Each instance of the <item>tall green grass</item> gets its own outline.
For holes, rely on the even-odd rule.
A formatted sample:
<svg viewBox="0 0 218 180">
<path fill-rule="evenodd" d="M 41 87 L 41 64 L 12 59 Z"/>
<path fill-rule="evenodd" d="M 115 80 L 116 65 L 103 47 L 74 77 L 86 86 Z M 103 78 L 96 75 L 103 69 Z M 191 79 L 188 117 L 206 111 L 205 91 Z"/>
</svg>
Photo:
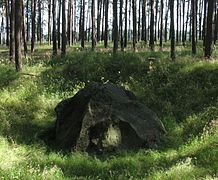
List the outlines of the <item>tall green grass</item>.
<svg viewBox="0 0 218 180">
<path fill-rule="evenodd" d="M 218 62 L 206 62 L 198 57 L 193 58 L 182 47 L 175 62 L 169 61 L 169 51 L 157 52 L 139 52 L 134 54 L 130 52 L 120 52 L 115 56 L 110 52 L 77 52 L 76 47 L 65 57 L 50 58 L 47 52 L 48 46 L 40 49 L 34 54 L 26 58 L 24 71 L 20 73 L 15 73 L 14 67 L 4 58 L 0 64 L 0 179 L 129 179 L 216 179 L 218 174 Z M 92 155 L 82 152 L 74 152 L 68 153 L 54 150 L 39 137 L 50 127 L 54 125 L 55 119 L 54 109 L 57 103 L 64 99 L 72 96 L 80 89 L 93 80 L 104 83 L 109 82 L 124 86 L 135 93 L 140 100 L 156 112 L 165 125 L 167 132 L 162 138 L 162 143 L 155 149 L 142 149 L 138 151 L 124 151 L 113 154 L 104 154 L 100 156 Z"/>
</svg>

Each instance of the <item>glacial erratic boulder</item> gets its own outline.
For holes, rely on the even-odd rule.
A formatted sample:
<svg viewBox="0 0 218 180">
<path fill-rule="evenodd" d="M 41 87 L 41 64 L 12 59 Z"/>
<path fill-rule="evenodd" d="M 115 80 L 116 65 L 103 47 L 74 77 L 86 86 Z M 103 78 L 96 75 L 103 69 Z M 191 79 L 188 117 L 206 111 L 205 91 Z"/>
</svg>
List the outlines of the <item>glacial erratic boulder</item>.
<svg viewBox="0 0 218 180">
<path fill-rule="evenodd" d="M 62 148 L 67 149 L 75 149 L 85 151 L 111 151 L 119 149 L 134 149 L 142 147 L 152 147 L 159 141 L 161 136 L 165 131 L 163 124 L 152 110 L 148 109 L 146 106 L 139 102 L 133 93 L 121 87 L 109 83 L 105 84 L 95 83 L 91 83 L 81 90 L 73 97 L 60 102 L 55 109 L 57 115 L 56 126 L 55 128 L 56 132 L 55 136 L 57 145 Z"/>
</svg>

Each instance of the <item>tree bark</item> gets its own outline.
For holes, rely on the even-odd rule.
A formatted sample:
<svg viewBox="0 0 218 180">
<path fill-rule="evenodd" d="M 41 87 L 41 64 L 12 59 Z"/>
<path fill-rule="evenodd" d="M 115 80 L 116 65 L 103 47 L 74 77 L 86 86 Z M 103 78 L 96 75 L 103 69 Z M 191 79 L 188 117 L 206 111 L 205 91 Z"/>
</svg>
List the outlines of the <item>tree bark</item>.
<svg viewBox="0 0 218 180">
<path fill-rule="evenodd" d="M 196 15 L 197 17 L 196 8 L 196 0 L 191 0 L 192 12 L 192 54 L 194 54 L 195 56 L 196 52 L 196 27 L 197 29 L 196 24 Z"/>
<path fill-rule="evenodd" d="M 213 49 L 212 47 L 213 37 L 212 38 L 213 30 L 213 22 L 214 6 L 214 2 L 215 2 L 214 0 L 211 0 L 209 1 L 208 2 L 207 20 L 207 29 L 206 33 L 205 46 L 205 58 L 211 58 L 212 53 Z"/>
<path fill-rule="evenodd" d="M 97 13 L 97 41 L 100 41 L 100 32 L 101 18 L 101 14 L 102 0 L 98 0 Z M 102 25 L 103 27 L 103 24 Z"/>
<path fill-rule="evenodd" d="M 15 44 L 14 39 L 15 41 L 14 37 L 15 39 L 15 21 L 14 23 L 15 19 L 15 13 L 14 15 L 15 8 L 15 4 L 14 6 L 15 0 L 11 0 L 11 4 L 10 17 L 10 60 L 13 61 L 14 61 L 15 57 Z"/>
<path fill-rule="evenodd" d="M 81 5 L 82 3 L 81 9 L 82 7 L 82 15 L 81 28 L 82 28 L 81 31 L 81 47 L 84 48 L 85 46 L 85 41 L 84 43 L 85 39 L 85 0 L 80 0 L 82 1 Z"/>
<path fill-rule="evenodd" d="M 124 45 L 125 49 L 127 47 L 128 35 L 127 37 L 128 29 L 127 25 L 128 19 L 127 20 L 128 9 L 127 11 L 128 5 L 128 0 L 126 0 L 125 3 L 125 24 L 124 37 Z"/>
<path fill-rule="evenodd" d="M 160 49 L 162 52 L 163 48 L 163 14 L 164 4 L 163 0 L 161 0 L 160 4 L 161 2 L 161 6 L 160 9 L 161 7 L 160 12 L 160 19 L 161 17 L 160 24 Z"/>
<path fill-rule="evenodd" d="M 171 17 L 170 25 L 171 41 L 171 59 L 174 61 L 176 57 L 175 52 L 175 35 L 174 20 L 174 0 L 170 0 L 170 19 Z"/>
<path fill-rule="evenodd" d="M 53 54 L 54 56 L 57 55 L 57 40 L 56 33 L 57 35 L 56 28 L 56 0 L 52 0 L 53 4 L 52 8 L 53 20 L 53 39 L 52 37 L 53 43 Z"/>
<path fill-rule="evenodd" d="M 149 46 L 150 44 L 151 51 L 154 51 L 154 0 L 150 0 L 151 11 L 150 24 L 150 41 Z"/>
<path fill-rule="evenodd" d="M 123 29 L 122 16 L 123 10 L 122 12 L 123 4 L 123 0 L 120 0 L 120 41 L 121 51 L 125 50 L 124 49 L 123 34 Z"/>
<path fill-rule="evenodd" d="M 118 49 L 118 29 L 117 14 L 117 0 L 113 0 L 113 42 L 114 40 L 113 52 L 116 53 Z"/>
<path fill-rule="evenodd" d="M 48 0 L 48 44 L 51 45 L 51 0 Z"/>
<path fill-rule="evenodd" d="M 36 23 L 36 19 L 35 21 L 36 17 L 36 0 L 32 0 L 31 10 L 32 12 L 32 30 L 31 45 L 31 52 L 34 52 L 35 48 L 35 35 Z"/>
<path fill-rule="evenodd" d="M 92 17 L 92 50 L 95 50 L 96 46 L 96 22 L 95 17 L 96 19 L 95 14 L 95 0 L 92 0 L 92 13 L 91 11 Z"/>
<path fill-rule="evenodd" d="M 105 0 L 105 28 L 104 43 L 104 47 L 107 48 L 108 46 L 108 14 L 109 0 Z M 103 24 L 102 25 L 103 27 Z"/>
<path fill-rule="evenodd" d="M 132 7 L 133 15 L 132 13 L 133 21 L 133 50 L 136 51 L 136 45 L 137 37 L 136 26 L 137 22 L 135 21 L 137 21 L 136 17 L 137 19 L 136 14 L 136 1 L 134 0 L 132 0 Z"/>
<path fill-rule="evenodd" d="M 61 0 L 57 1 L 59 2 L 58 5 L 58 11 L 57 26 L 57 34 L 58 38 L 57 36 L 58 45 L 58 49 L 61 49 L 61 35 L 60 30 L 61 26 L 60 28 L 61 18 L 61 4 L 62 6 Z"/>
<path fill-rule="evenodd" d="M 62 55 L 65 55 L 66 53 L 66 46 L 67 42 L 66 33 L 66 11 L 65 13 L 66 9 L 66 0 L 62 0 L 62 44 L 61 51 Z"/>
<path fill-rule="evenodd" d="M 22 69 L 22 62 L 21 45 L 21 40 L 22 24 L 22 5 L 23 1 L 22 0 L 16 1 L 18 0 L 15 0 L 15 15 L 16 13 L 15 20 L 15 63 L 16 71 L 21 71 Z"/>
<path fill-rule="evenodd" d="M 26 33 L 25 22 L 24 9 L 24 5 L 22 0 L 22 37 L 23 41 L 24 51 L 25 57 L 26 55 L 28 50 L 27 46 L 26 37 Z"/>
</svg>

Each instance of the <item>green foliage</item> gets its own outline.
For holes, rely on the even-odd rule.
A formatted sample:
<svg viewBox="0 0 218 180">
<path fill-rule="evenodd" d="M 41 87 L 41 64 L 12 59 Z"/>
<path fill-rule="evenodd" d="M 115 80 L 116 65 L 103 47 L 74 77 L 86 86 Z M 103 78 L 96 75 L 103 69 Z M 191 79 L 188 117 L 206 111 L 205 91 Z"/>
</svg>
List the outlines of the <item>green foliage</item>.
<svg viewBox="0 0 218 180">
<path fill-rule="evenodd" d="M 0 64 L 0 179 L 193 179 L 216 178 L 218 174 L 218 127 L 216 123 L 218 118 L 218 64 L 214 62 L 204 62 L 197 57 L 193 59 L 187 52 L 181 51 L 176 62 L 168 61 L 169 56 L 168 52 L 140 53 L 120 52 L 115 56 L 109 52 L 78 52 L 74 49 L 72 53 L 64 57 L 57 57 L 49 60 L 46 52 L 48 47 L 44 47 L 30 57 L 26 58 L 24 71 L 16 74 L 13 65 L 3 60 Z M 146 104 L 157 113 L 165 125 L 167 132 L 156 150 L 143 150 L 128 152 L 119 152 L 115 154 L 105 154 L 100 157 L 79 152 L 66 153 L 54 151 L 44 143 L 39 137 L 41 133 L 54 124 L 55 119 L 54 108 L 58 102 L 65 98 L 72 96 L 81 88 L 91 81 L 96 81 L 104 83 L 109 81 L 124 86 L 134 92 L 142 102 Z"/>
</svg>

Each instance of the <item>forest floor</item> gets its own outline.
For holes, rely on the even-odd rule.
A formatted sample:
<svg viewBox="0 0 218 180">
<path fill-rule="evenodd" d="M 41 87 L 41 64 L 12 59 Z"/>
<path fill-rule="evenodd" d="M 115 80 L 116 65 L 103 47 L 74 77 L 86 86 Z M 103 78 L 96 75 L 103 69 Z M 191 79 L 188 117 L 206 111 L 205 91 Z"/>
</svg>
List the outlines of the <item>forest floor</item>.
<svg viewBox="0 0 218 180">
<path fill-rule="evenodd" d="M 66 57 L 58 56 L 54 58 L 50 57 L 51 47 L 45 46 L 38 46 L 34 54 L 25 58 L 23 71 L 16 74 L 14 66 L 7 58 L 8 51 L 5 47 L 0 47 L 0 179 L 106 179 L 179 179 L 218 179 L 218 50 L 214 54 L 214 59 L 207 61 L 203 57 L 203 49 L 198 46 L 198 53 L 194 58 L 190 51 L 191 47 L 177 47 L 177 60 L 173 63 L 169 57 L 169 49 L 153 52 L 139 50 L 137 53 L 129 52 L 118 52 L 115 57 L 110 51 L 106 52 L 100 49 L 95 52 L 87 50 L 81 52 L 78 47 L 71 48 Z M 167 132 L 156 149 L 143 149 L 136 151 L 124 151 L 113 154 L 105 154 L 101 156 L 78 152 L 65 153 L 52 149 L 39 137 L 45 130 L 54 125 L 55 121 L 54 108 L 61 100 L 72 96 L 87 83 L 92 81 L 109 82 L 124 86 L 135 93 L 139 100 L 156 112 L 165 125 Z"/>
</svg>

